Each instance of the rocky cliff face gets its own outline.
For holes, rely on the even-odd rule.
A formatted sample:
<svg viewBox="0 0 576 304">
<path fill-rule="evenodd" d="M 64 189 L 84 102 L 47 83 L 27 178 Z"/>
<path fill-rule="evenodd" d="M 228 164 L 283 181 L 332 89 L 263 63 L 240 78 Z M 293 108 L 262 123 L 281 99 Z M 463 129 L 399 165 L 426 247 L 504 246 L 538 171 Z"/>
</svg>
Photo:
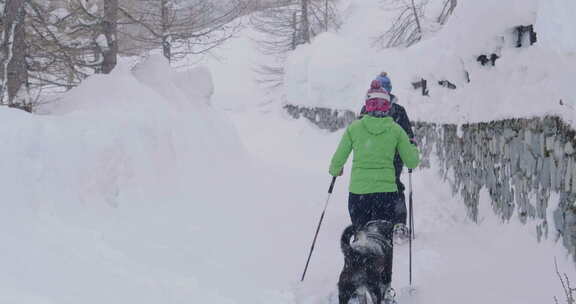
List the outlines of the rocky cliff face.
<svg viewBox="0 0 576 304">
<path fill-rule="evenodd" d="M 429 167 L 431 156 L 439 159 L 441 176 L 451 184 L 454 193 L 461 196 L 471 219 L 477 220 L 480 189 L 486 188 L 492 200 L 492 210 L 505 222 L 516 216 L 522 222 L 537 221 L 537 234 L 539 239 L 550 236 L 556 238 L 561 238 L 565 246 L 576 257 L 576 131 L 557 117 L 549 116 L 541 118 L 514 119 L 462 125 L 459 129 L 458 125 L 421 122 L 413 122 L 414 129 L 422 154 L 422 166 Z M 285 106 L 288 113 L 295 118 L 304 117 L 321 128 L 333 131 L 346 127 L 357 115 L 350 111 L 339 111 L 322 108 L 306 108 L 294 106 Z M 559 207 L 554 211 L 554 223 L 548 223 L 546 217 L 551 193 L 557 193 L 560 198 Z"/>
</svg>

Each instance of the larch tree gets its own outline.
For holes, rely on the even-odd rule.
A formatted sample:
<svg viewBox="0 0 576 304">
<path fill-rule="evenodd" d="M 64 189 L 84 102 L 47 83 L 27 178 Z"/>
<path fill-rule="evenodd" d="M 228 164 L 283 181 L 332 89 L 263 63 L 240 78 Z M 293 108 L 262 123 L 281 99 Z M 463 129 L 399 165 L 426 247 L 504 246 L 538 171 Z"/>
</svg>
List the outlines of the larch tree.
<svg viewBox="0 0 576 304">
<path fill-rule="evenodd" d="M 1 23 L 2 41 L 0 52 L 1 83 L 0 104 L 17 107 L 31 112 L 35 105 L 37 96 L 45 89 L 53 92 L 71 89 L 88 76 L 95 73 L 110 73 L 116 65 L 118 54 L 117 30 L 118 22 L 118 0 L 102 0 L 96 1 L 78 0 L 56 1 L 28 0 L 7 0 L 1 2 L 3 9 Z"/>
<path fill-rule="evenodd" d="M 313 37 L 334 28 L 338 28 L 339 23 L 334 0 L 285 0 L 284 1 L 264 2 L 260 3 L 260 11 L 253 15 L 251 19 L 252 24 L 260 35 L 255 40 L 261 53 L 275 56 L 278 62 L 277 66 L 269 65 L 260 66 L 258 71 L 260 75 L 259 82 L 271 88 L 281 85 L 284 73 L 283 62 L 287 53 L 295 49 L 300 45 L 310 43 Z"/>
<path fill-rule="evenodd" d="M 148 50 L 160 48 L 164 56 L 170 61 L 176 61 L 182 59 L 188 55 L 207 53 L 235 34 L 240 27 L 236 20 L 244 11 L 245 7 L 243 2 L 238 0 L 229 0 L 225 2 L 220 2 L 217 6 L 214 1 L 206 0 L 140 0 L 129 5 L 121 6 L 120 11 L 127 23 L 122 30 L 122 34 L 133 40 L 133 49 L 140 53 L 144 50 Z"/>
<path fill-rule="evenodd" d="M 265 54 L 282 55 L 294 49 L 299 45 L 309 43 L 313 37 L 332 28 L 337 28 L 339 24 L 333 0 L 290 0 L 286 1 L 278 1 L 274 6 L 270 5 L 260 12 L 255 14 L 251 21 L 255 28 L 263 36 L 259 39 L 256 39 L 261 51 Z"/>
</svg>

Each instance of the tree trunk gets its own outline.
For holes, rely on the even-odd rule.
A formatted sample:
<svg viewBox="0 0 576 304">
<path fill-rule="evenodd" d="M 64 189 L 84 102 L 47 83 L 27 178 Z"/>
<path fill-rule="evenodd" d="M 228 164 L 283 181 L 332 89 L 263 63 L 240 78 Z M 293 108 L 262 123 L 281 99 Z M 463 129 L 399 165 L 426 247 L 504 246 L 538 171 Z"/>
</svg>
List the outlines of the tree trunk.
<svg viewBox="0 0 576 304">
<path fill-rule="evenodd" d="M 162 45 L 163 53 L 164 57 L 168 59 L 169 63 L 171 60 L 171 46 L 169 28 L 170 26 L 168 2 L 170 0 L 161 0 L 161 25 L 162 41 Z"/>
<path fill-rule="evenodd" d="M 25 18 L 26 14 L 25 5 L 25 0 L 7 0 L 5 4 L 3 20 L 4 26 L 3 35 L 2 56 L 3 54 L 1 69 L 2 67 L 2 94 L 0 102 L 2 104 L 23 109 L 30 111 L 30 104 L 28 88 L 28 70 L 26 62 L 26 57 L 27 51 L 25 41 Z"/>
<path fill-rule="evenodd" d="M 325 11 L 324 15 L 325 21 L 325 31 L 328 32 L 329 26 L 329 0 L 325 0 Z"/>
<path fill-rule="evenodd" d="M 420 17 L 414 1 L 415 0 L 411 0 L 412 7 L 413 13 L 417 27 L 417 31 L 418 31 L 420 38 L 419 36 L 418 40 L 421 38 L 422 34 L 422 30 L 420 22 Z"/>
<path fill-rule="evenodd" d="M 117 63 L 118 47 L 117 35 L 118 13 L 118 0 L 104 0 L 104 13 L 103 28 L 104 34 L 106 38 L 108 46 L 103 52 L 102 73 L 109 74 L 113 70 Z"/>
<path fill-rule="evenodd" d="M 292 31 L 291 50 L 295 50 L 298 44 L 298 36 L 299 38 L 298 31 L 298 26 L 297 13 L 298 12 L 294 11 L 292 17 Z"/>
<path fill-rule="evenodd" d="M 310 26 L 308 8 L 309 10 L 309 0 L 301 0 L 302 8 L 302 38 L 305 43 L 309 43 L 311 42 L 310 33 Z"/>
</svg>

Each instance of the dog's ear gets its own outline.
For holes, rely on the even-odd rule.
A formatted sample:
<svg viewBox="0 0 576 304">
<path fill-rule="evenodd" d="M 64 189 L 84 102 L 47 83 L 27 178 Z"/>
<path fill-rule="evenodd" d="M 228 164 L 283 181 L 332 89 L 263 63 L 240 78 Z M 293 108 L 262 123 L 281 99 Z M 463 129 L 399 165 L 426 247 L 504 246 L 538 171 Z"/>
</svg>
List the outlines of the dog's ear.
<svg viewBox="0 0 576 304">
<path fill-rule="evenodd" d="M 352 238 L 355 234 L 355 230 L 353 226 L 349 225 L 343 232 L 341 238 L 341 249 L 345 257 L 349 257 L 352 253 L 353 250 L 350 243 Z"/>
</svg>

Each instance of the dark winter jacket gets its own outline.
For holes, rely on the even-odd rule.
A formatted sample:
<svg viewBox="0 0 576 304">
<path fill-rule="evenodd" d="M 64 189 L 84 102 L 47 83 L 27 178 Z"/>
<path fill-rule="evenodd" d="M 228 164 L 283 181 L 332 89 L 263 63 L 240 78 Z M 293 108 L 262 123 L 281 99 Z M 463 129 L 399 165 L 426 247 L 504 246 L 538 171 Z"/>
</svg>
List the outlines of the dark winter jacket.
<svg viewBox="0 0 576 304">
<path fill-rule="evenodd" d="M 393 118 L 394 121 L 402 127 L 408 136 L 410 140 L 414 140 L 414 133 L 412 129 L 411 123 L 409 119 L 406 111 L 404 107 L 400 105 L 393 101 L 390 111 L 389 115 Z M 397 178 L 401 173 L 404 165 L 400 157 L 397 152 L 394 161 L 394 165 L 396 173 Z M 360 113 L 361 118 L 365 113 L 365 106 L 363 106 Z M 393 96 L 392 98 L 394 99 L 397 97 Z"/>
</svg>

